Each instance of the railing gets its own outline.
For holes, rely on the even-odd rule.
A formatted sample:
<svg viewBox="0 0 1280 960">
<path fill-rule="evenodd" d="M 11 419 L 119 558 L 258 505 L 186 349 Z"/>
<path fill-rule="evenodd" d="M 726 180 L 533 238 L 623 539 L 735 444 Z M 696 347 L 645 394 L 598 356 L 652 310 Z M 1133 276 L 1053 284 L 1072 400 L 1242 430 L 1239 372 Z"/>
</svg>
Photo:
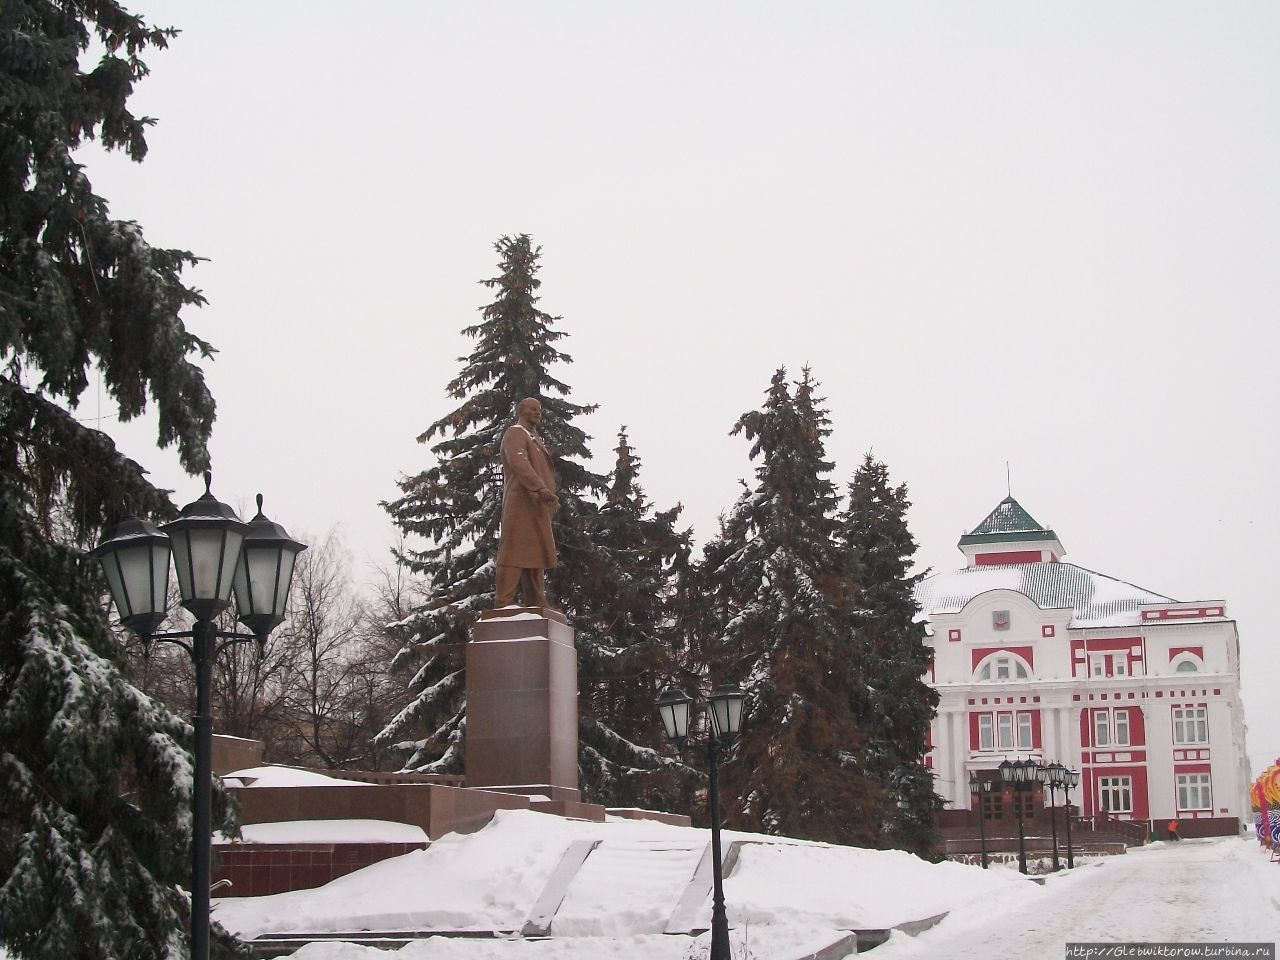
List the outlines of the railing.
<svg viewBox="0 0 1280 960">
<path fill-rule="evenodd" d="M 1124 820 L 1111 816 L 1105 812 L 1100 812 L 1092 818 L 1091 828 L 1095 833 L 1106 834 L 1122 837 L 1132 845 L 1140 845 L 1146 843 L 1149 838 L 1149 831 L 1148 824 L 1144 821 L 1136 821 Z"/>
</svg>

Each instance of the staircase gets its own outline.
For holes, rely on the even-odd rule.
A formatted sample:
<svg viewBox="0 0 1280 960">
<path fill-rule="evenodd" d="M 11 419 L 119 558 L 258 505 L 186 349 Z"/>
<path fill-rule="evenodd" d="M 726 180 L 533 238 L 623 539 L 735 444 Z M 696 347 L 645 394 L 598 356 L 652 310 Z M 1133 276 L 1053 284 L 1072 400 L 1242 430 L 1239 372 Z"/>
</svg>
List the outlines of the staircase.
<svg viewBox="0 0 1280 960">
<path fill-rule="evenodd" d="M 1095 856 L 1124 854 L 1132 846 L 1141 846 L 1149 840 L 1147 823 L 1115 819 L 1104 814 L 1094 817 L 1072 816 L 1070 825 L 1073 854 Z M 982 841 L 977 826 L 963 825 L 942 827 L 939 831 L 945 855 L 950 859 L 976 864 L 981 861 Z M 1016 822 L 988 825 L 985 846 L 989 858 L 1004 862 L 1018 855 L 1019 846 Z M 1025 849 L 1028 859 L 1050 858 L 1053 850 L 1053 826 L 1047 815 L 1025 825 Z M 1056 826 L 1059 858 L 1065 860 L 1067 847 L 1066 818 L 1060 808 Z"/>
</svg>

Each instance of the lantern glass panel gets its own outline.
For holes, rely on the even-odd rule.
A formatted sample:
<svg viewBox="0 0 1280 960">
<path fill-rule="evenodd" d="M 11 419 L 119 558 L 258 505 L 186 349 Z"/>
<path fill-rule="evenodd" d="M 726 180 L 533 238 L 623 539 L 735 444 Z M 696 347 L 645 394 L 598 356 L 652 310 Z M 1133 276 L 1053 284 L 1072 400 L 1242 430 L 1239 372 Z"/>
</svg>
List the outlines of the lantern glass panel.
<svg viewBox="0 0 1280 960">
<path fill-rule="evenodd" d="M 714 734 L 719 737 L 725 736 L 732 737 L 740 733 L 745 696 L 738 688 L 728 685 L 722 685 L 715 690 L 708 701 L 708 706 Z"/>
<path fill-rule="evenodd" d="M 181 528 L 172 531 L 175 565 L 178 572 L 179 587 L 183 600 L 209 600 L 226 601 L 230 598 L 234 568 L 238 559 L 243 539 L 243 532 L 219 521 L 205 523 L 188 522 Z"/>
<path fill-rule="evenodd" d="M 137 545 L 118 548 L 101 557 L 103 569 L 120 618 L 124 622 L 138 615 L 162 614 L 166 611 L 169 550 L 166 545 L 140 541 Z"/>
<path fill-rule="evenodd" d="M 115 526 L 109 538 L 90 554 L 99 560 L 121 622 L 130 629 L 145 635 L 151 633 L 165 619 L 170 553 L 170 541 L 157 528 L 135 517 L 128 517 Z"/>
<path fill-rule="evenodd" d="M 238 611 L 241 616 L 256 614 L 283 615 L 284 599 L 281 595 L 287 588 L 289 579 L 281 577 L 281 561 L 286 559 L 291 569 L 293 557 L 292 553 L 286 554 L 274 545 L 263 547 L 246 544 L 235 577 L 235 592 Z"/>
<path fill-rule="evenodd" d="M 134 601 L 126 584 L 126 579 L 121 568 L 122 559 L 117 551 L 100 557 L 101 565 L 108 582 L 110 594 L 116 605 L 118 614 L 122 621 L 133 615 Z"/>
<path fill-rule="evenodd" d="M 667 688 L 659 698 L 657 704 L 668 740 L 679 741 L 686 739 L 688 734 L 690 708 L 692 701 L 683 692 L 673 688 Z"/>
</svg>

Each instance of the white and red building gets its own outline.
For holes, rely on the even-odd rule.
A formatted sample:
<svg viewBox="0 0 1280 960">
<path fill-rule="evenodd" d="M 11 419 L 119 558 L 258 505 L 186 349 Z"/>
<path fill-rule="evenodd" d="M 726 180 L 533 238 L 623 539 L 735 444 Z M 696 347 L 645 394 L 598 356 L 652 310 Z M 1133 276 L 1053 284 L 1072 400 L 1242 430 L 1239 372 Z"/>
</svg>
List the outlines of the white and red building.
<svg viewBox="0 0 1280 960">
<path fill-rule="evenodd" d="M 1117 818 L 1156 824 L 1175 817 L 1194 833 L 1232 833 L 1249 813 L 1237 628 L 1222 601 L 1181 602 L 1061 560 L 1065 551 L 1055 533 L 1039 524 L 1010 496 L 958 544 L 968 565 L 924 579 L 916 590 L 935 656 L 930 681 L 941 697 L 926 761 L 935 774 L 935 788 L 953 810 L 970 808 L 970 774 L 996 779 L 1001 760 L 1028 757 L 1047 763 L 1058 761 L 1082 774 L 1070 801 L 1086 816 L 1105 812 Z M 994 791 L 985 798 L 984 819 L 1005 820 L 1013 815 L 1008 791 Z"/>
</svg>

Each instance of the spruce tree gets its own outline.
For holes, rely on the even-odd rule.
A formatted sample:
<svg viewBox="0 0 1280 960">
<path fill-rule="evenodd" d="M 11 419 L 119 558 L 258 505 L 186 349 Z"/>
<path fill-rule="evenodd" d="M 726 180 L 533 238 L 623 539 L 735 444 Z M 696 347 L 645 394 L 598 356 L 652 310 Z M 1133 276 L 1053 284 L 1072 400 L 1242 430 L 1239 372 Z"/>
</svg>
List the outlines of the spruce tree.
<svg viewBox="0 0 1280 960">
<path fill-rule="evenodd" d="M 399 563 L 426 579 L 426 602 L 390 628 L 404 643 L 392 669 L 413 669 L 409 704 L 378 734 L 378 744 L 398 746 L 409 753 L 404 768 L 422 772 L 462 771 L 462 724 L 466 714 L 465 644 L 473 622 L 492 603 L 503 487 L 498 448 L 522 398 L 536 396 L 544 407 L 539 432 L 552 452 L 561 505 L 551 521 L 560 561 L 547 577 L 552 601 L 575 625 L 579 673 L 590 683 L 632 679 L 630 671 L 652 671 L 653 626 L 663 614 L 662 560 L 680 547 L 673 533 L 674 511 L 649 517 L 650 507 L 632 485 L 634 466 L 625 464 L 612 480 L 589 470 L 588 436 L 572 421 L 596 409 L 567 401 L 570 390 L 551 370 L 572 360 L 554 345 L 566 335 L 555 327 L 560 319 L 538 308 L 540 248 L 523 234 L 498 240 L 499 274 L 483 283 L 499 295 L 481 311 L 481 322 L 462 331 L 477 342 L 447 392 L 462 404 L 423 431 L 419 441 L 434 442 L 435 465 L 401 482 L 402 497 L 385 505 L 402 533 L 426 540 L 424 547 L 400 550 Z M 588 799 L 622 800 L 650 788 L 641 771 L 668 766 L 660 754 L 608 725 L 609 709 L 594 710 L 608 697 L 595 690 L 587 699 L 580 730 L 582 779 Z M 654 590 L 645 595 L 628 583 L 632 578 Z M 640 644 L 633 658 L 619 652 L 632 644 Z"/>
<path fill-rule="evenodd" d="M 942 802 L 933 790 L 933 776 L 923 763 L 929 727 L 939 699 L 924 679 L 932 660 L 912 591 L 923 574 L 910 573 L 917 546 L 908 528 L 906 514 L 910 505 L 905 484 L 890 486 L 887 467 L 868 453 L 849 484 L 847 508 L 841 518 L 841 537 L 850 576 L 856 585 L 854 594 L 859 638 L 857 668 L 863 683 L 855 685 L 854 710 L 867 737 L 863 753 L 868 772 L 881 789 L 883 843 L 924 856 L 935 856 L 936 838 L 933 815 Z"/>
<path fill-rule="evenodd" d="M 717 591 L 714 603 L 725 615 L 719 642 L 711 644 L 710 681 L 740 683 L 748 695 L 748 715 L 741 738 L 724 770 L 727 819 L 734 827 L 843 843 L 865 842 L 874 832 L 871 814 L 875 791 L 860 768 L 862 737 L 853 719 L 848 624 L 849 585 L 835 541 L 837 497 L 823 443 L 831 428 L 807 367 L 791 393 L 784 368 L 774 374 L 763 408 L 743 414 L 732 431 L 752 441 L 751 458 L 759 461 L 753 487 L 748 487 L 722 524 L 719 539 L 708 547 L 708 576 Z"/>
<path fill-rule="evenodd" d="M 653 705 L 661 688 L 677 671 L 670 640 L 673 570 L 688 565 L 690 532 L 675 529 L 681 506 L 656 512 L 637 482 L 641 461 L 630 445 L 625 426 L 620 429 L 614 469 L 609 476 L 606 500 L 591 517 L 588 532 L 592 546 L 580 619 L 575 621 L 579 650 L 579 695 L 581 788 L 592 801 L 611 805 L 668 808 L 686 794 L 692 770 L 662 755 L 663 738 Z"/>
<path fill-rule="evenodd" d="M 180 280 L 193 255 L 149 246 L 137 224 L 113 220 L 74 154 L 85 138 L 142 160 L 148 121 L 127 109 L 133 84 L 147 73 L 140 55 L 165 46 L 175 31 L 155 28 L 110 0 L 87 4 L 56 0 L 7 0 L 0 8 L 0 756 L 0 944 L 17 958 L 178 958 L 186 955 L 187 905 L 178 887 L 189 882 L 192 782 L 189 727 L 129 684 L 112 659 L 118 652 L 106 622 L 103 582 L 83 549 L 126 512 L 161 520 L 175 515 L 172 504 L 108 438 L 72 415 L 97 368 L 103 392 L 127 421 L 155 402 L 161 447 L 176 443 L 179 460 L 190 473 L 204 469 L 215 406 L 192 354 L 208 358 L 212 348 L 188 331 L 178 313 L 203 298 Z M 94 39 L 104 51 L 96 66 L 82 71 L 79 60 Z M 215 794 L 215 826 L 232 829 L 223 796 Z"/>
<path fill-rule="evenodd" d="M 431 448 L 437 462 L 425 471 L 399 481 L 402 497 L 384 505 L 402 534 L 427 541 L 421 548 L 406 547 L 397 553 L 398 563 L 426 579 L 426 599 L 409 616 L 389 627 L 403 645 L 391 669 L 415 671 L 409 686 L 411 700 L 376 737 L 377 743 L 408 751 L 403 769 L 424 772 L 459 772 L 462 768 L 462 726 L 465 713 L 465 646 L 472 623 L 493 604 L 495 565 L 503 490 L 499 454 L 502 436 L 524 397 L 538 397 L 544 410 L 540 431 L 552 452 L 559 483 L 560 507 L 552 522 L 562 564 L 548 575 L 553 601 L 571 606 L 574 568 L 580 553 L 584 497 L 605 488 L 604 478 L 587 470 L 587 435 L 572 422 L 596 408 L 569 402 L 570 388 L 551 374 L 552 367 L 572 361 L 554 345 L 567 335 L 553 326 L 559 319 L 538 308 L 540 250 L 525 234 L 498 239 L 499 275 L 480 282 L 498 294 L 482 311 L 481 321 L 462 330 L 476 344 L 446 392 L 461 405 L 430 425 L 417 439 L 421 443 L 436 441 Z"/>
</svg>

